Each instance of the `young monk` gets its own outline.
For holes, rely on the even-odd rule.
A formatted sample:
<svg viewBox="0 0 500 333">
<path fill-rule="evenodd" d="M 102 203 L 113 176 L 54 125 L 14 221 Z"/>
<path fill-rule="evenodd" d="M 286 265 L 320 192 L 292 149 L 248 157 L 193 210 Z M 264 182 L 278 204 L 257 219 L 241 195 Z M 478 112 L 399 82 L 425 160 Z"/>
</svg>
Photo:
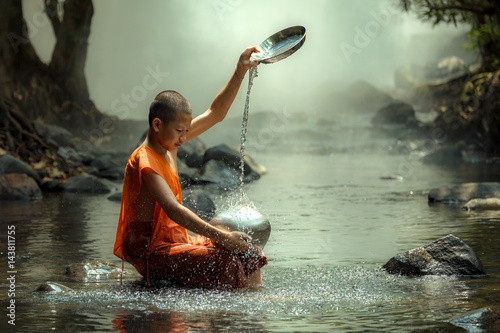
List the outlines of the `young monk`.
<svg viewBox="0 0 500 333">
<path fill-rule="evenodd" d="M 241 54 L 235 70 L 227 84 L 214 99 L 209 109 L 201 115 L 193 119 L 190 105 L 186 99 L 175 91 L 164 91 L 158 94 L 150 106 L 148 135 L 142 145 L 136 149 L 129 159 L 126 167 L 122 198 L 122 203 L 114 249 L 114 254 L 133 265 L 147 279 L 167 279 L 182 286 L 213 288 L 232 288 L 253 287 L 262 283 L 260 268 L 268 263 L 266 257 L 254 246 L 249 242 L 249 236 L 240 232 L 230 232 L 213 227 L 182 205 L 182 196 L 177 171 L 177 150 L 184 143 L 196 137 L 224 119 L 250 66 L 251 53 L 260 51 L 257 47 L 249 47 Z M 197 234 L 196 238 L 188 235 L 187 229 Z"/>
</svg>

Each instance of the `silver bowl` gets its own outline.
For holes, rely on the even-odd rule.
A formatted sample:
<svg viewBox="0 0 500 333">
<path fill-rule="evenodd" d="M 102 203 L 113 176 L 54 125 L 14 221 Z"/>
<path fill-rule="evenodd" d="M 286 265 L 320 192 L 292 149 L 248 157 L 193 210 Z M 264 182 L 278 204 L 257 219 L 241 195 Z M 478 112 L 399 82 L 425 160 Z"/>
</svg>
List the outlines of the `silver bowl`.
<svg viewBox="0 0 500 333">
<path fill-rule="evenodd" d="M 251 60 L 266 64 L 273 63 L 286 58 L 298 50 L 302 46 L 305 41 L 306 33 L 305 27 L 301 26 L 294 26 L 282 30 L 265 39 L 259 46 L 262 52 L 252 53 Z"/>
<path fill-rule="evenodd" d="M 223 211 L 215 215 L 210 224 L 217 227 L 222 227 L 230 231 L 239 231 L 248 234 L 252 239 L 251 243 L 262 249 L 263 249 L 269 238 L 271 231 L 271 226 L 269 221 L 261 214 L 257 211 L 247 206 L 238 206 L 229 210 Z"/>
</svg>

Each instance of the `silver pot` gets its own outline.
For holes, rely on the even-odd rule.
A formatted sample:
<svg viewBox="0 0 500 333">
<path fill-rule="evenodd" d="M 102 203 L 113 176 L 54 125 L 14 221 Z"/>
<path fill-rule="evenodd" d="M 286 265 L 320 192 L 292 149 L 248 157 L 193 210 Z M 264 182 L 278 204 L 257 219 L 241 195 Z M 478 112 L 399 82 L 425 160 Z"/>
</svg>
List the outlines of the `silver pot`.
<svg viewBox="0 0 500 333">
<path fill-rule="evenodd" d="M 217 227 L 223 227 L 231 231 L 239 231 L 248 234 L 252 239 L 252 243 L 261 249 L 263 249 L 269 238 L 271 231 L 271 226 L 269 221 L 261 214 L 257 211 L 247 206 L 238 206 L 231 209 L 220 212 L 213 218 L 210 224 Z"/>
<path fill-rule="evenodd" d="M 304 44 L 306 36 L 306 28 L 302 26 L 294 26 L 282 30 L 272 35 L 259 44 L 259 48 L 263 51 L 256 53 L 252 53 L 251 60 L 266 64 L 277 62 L 286 58 L 298 50 Z"/>
</svg>

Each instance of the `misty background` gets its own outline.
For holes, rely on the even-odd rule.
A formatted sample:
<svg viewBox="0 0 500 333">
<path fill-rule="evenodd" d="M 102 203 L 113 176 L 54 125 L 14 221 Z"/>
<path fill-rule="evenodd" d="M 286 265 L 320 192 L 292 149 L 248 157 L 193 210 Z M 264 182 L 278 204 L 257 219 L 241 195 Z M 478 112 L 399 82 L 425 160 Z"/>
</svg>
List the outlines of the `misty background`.
<svg viewBox="0 0 500 333">
<path fill-rule="evenodd" d="M 170 1 L 158 0 L 141 1 L 127 0 L 95 0 L 86 67 L 86 72 L 91 98 L 102 112 L 123 118 L 145 120 L 150 102 L 158 92 L 168 89 L 177 90 L 190 101 L 195 115 L 204 112 L 232 74 L 240 54 L 247 46 L 256 45 L 273 33 L 292 25 L 304 25 L 308 31 L 305 45 L 293 56 L 279 63 L 259 66 L 259 76 L 255 79 L 250 105 L 250 112 L 285 108 L 289 111 L 313 112 L 314 100 L 332 87 L 341 90 L 354 81 L 364 80 L 382 89 L 390 90 L 394 88 L 394 70 L 400 66 L 412 63 L 424 65 L 443 56 L 450 50 L 459 50 L 468 27 L 440 26 L 435 27 L 399 10 L 397 0 L 370 1 L 366 0 L 345 1 L 317 0 L 313 1 L 295 0 L 252 1 L 242 0 L 174 0 Z M 23 1 L 23 4 L 32 42 L 43 61 L 48 62 L 55 40 L 49 21 L 44 22 L 37 14 L 43 11 L 43 1 Z M 247 82 L 246 78 L 228 116 L 242 118 Z M 161 72 L 154 80 L 151 71 Z"/>
</svg>

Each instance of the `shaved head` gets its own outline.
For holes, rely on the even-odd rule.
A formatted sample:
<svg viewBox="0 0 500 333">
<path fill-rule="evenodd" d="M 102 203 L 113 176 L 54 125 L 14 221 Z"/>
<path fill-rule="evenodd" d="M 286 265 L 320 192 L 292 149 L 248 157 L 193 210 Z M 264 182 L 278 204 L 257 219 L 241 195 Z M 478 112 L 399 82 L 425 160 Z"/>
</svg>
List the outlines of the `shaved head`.
<svg viewBox="0 0 500 333">
<path fill-rule="evenodd" d="M 162 122 L 166 124 L 176 119 L 178 113 L 192 114 L 192 110 L 189 103 L 182 95 L 175 91 L 171 90 L 167 90 L 162 92 L 157 95 L 153 101 L 150 106 L 149 117 L 149 123 L 150 127 L 155 118 L 159 118 Z"/>
</svg>

